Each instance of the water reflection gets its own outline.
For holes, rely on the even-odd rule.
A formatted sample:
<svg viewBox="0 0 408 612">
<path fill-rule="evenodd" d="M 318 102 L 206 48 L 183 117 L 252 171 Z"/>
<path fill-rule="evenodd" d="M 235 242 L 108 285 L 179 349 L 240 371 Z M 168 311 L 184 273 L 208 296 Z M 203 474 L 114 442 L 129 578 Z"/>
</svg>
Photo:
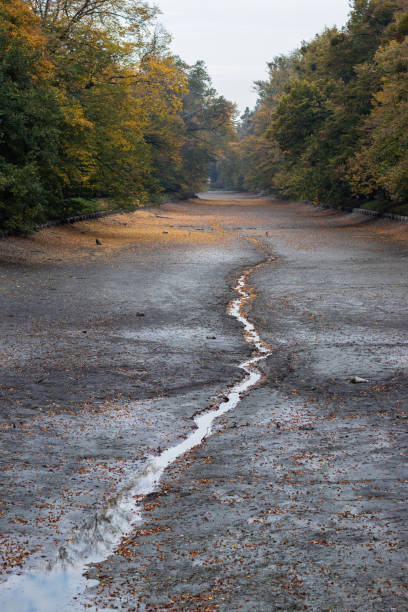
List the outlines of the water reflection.
<svg viewBox="0 0 408 612">
<path fill-rule="evenodd" d="M 244 325 L 246 341 L 256 348 L 256 355 L 239 366 L 246 374 L 245 378 L 230 390 L 224 402 L 215 410 L 206 412 L 195 418 L 196 429 L 192 431 L 188 437 L 179 444 L 162 452 L 158 457 L 152 457 L 142 472 L 135 475 L 131 483 L 105 507 L 100 509 L 94 518 L 82 527 L 69 544 L 60 550 L 49 571 L 44 571 L 12 577 L 0 586 L 0 610 L 6 612 L 52 612 L 76 610 L 83 608 L 76 597 L 82 596 L 86 590 L 97 585 L 98 581 L 86 580 L 83 575 L 87 565 L 107 559 L 119 545 L 122 537 L 130 533 L 137 521 L 141 519 L 140 509 L 135 502 L 135 496 L 139 499 L 155 491 L 166 468 L 178 458 L 202 443 L 211 433 L 213 424 L 216 419 L 237 407 L 243 394 L 256 385 L 261 378 L 261 373 L 255 366 L 270 354 L 269 347 L 262 341 L 255 327 L 245 316 L 242 309 L 243 305 L 251 299 L 245 287 L 247 278 L 252 269 L 250 268 L 241 276 L 235 289 L 239 296 L 229 306 L 229 313 Z"/>
<path fill-rule="evenodd" d="M 87 580 L 82 575 L 82 570 L 53 570 L 48 572 L 28 574 L 19 576 L 14 576 L 1 586 L 0 600 L 2 612 L 47 612 L 68 611 L 80 608 L 74 598 L 86 589 L 97 585 L 99 581 Z"/>
</svg>

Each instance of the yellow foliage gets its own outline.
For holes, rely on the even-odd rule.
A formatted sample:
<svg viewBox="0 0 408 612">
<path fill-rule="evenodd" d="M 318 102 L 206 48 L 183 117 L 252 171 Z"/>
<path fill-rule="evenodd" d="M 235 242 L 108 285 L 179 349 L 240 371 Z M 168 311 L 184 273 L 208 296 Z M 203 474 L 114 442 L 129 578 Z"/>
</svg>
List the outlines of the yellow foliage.
<svg viewBox="0 0 408 612">
<path fill-rule="evenodd" d="M 46 38 L 42 32 L 40 21 L 22 0 L 0 0 L 0 16 L 1 26 L 9 43 L 9 49 L 13 44 L 17 43 L 26 47 L 32 52 L 36 52 L 36 57 L 34 78 L 39 79 L 45 78 L 51 74 L 53 67 L 52 63 L 46 58 L 45 50 L 46 48 Z"/>
<path fill-rule="evenodd" d="M 11 45 L 14 40 L 25 41 L 30 47 L 42 47 L 45 43 L 45 38 L 41 32 L 38 19 L 22 0 L 0 0 L 0 13 L 3 23 L 3 27 L 6 26 L 7 30 L 7 36 Z"/>
</svg>

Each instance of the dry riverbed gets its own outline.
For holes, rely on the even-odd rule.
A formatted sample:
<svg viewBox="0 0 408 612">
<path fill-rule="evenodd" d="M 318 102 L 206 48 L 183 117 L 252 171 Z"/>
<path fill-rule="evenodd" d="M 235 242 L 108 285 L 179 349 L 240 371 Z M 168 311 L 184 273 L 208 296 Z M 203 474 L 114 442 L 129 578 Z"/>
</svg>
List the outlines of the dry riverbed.
<svg viewBox="0 0 408 612">
<path fill-rule="evenodd" d="M 204 199 L 42 231 L 30 238 L 0 240 L 1 350 L 1 449 L 2 489 L 0 501 L 1 562 L 5 586 L 0 591 L 2 610 L 71 610 L 60 598 L 77 595 L 73 609 L 168 610 L 290 610 L 377 611 L 407 609 L 407 501 L 408 227 L 384 221 L 314 209 L 308 206 L 234 194 L 210 194 Z M 271 353 L 260 365 L 263 377 L 234 410 L 216 420 L 212 436 L 167 467 L 153 494 L 137 496 L 138 521 L 122 541 L 87 568 L 88 589 L 77 594 L 76 576 L 69 588 L 60 576 L 50 590 L 43 567 L 84 537 L 78 555 L 84 557 L 103 534 L 94 528 L 94 519 L 159 453 L 178 444 L 194 430 L 194 415 L 222 403 L 227 391 L 244 376 L 238 365 L 251 357 L 252 348 L 245 340 L 241 324 L 226 313 L 236 281 L 245 269 L 252 270 L 245 281 L 252 298 L 244 309 Z M 14 575 L 32 572 L 30 587 L 19 588 Z M 355 375 L 368 382 L 350 383 Z"/>
</svg>

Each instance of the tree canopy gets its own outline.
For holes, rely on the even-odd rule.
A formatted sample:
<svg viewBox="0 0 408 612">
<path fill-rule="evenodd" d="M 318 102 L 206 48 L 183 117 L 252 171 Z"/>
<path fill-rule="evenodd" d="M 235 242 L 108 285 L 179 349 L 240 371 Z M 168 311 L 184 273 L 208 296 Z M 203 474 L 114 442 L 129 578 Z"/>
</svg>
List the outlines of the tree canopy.
<svg viewBox="0 0 408 612">
<path fill-rule="evenodd" d="M 218 167 L 218 182 L 228 187 L 277 192 L 292 197 L 341 207 L 363 202 L 376 204 L 382 211 L 408 204 L 408 8 L 406 0 L 354 0 L 348 23 L 343 29 L 332 28 L 326 30 L 288 56 L 278 57 L 268 64 L 269 72 L 268 79 L 257 83 L 258 101 L 255 111 L 246 113 L 239 128 L 240 142 L 233 142 Z"/>
<path fill-rule="evenodd" d="M 169 35 L 156 24 L 157 9 L 140 0 L 0 0 L 0 227 L 4 232 L 28 231 L 41 221 L 82 212 L 96 198 L 104 198 L 123 207 L 158 200 L 164 193 L 181 194 L 201 188 L 206 181 L 208 164 L 215 159 L 233 131 L 234 106 L 215 93 L 203 62 L 190 66 L 169 52 Z"/>
</svg>

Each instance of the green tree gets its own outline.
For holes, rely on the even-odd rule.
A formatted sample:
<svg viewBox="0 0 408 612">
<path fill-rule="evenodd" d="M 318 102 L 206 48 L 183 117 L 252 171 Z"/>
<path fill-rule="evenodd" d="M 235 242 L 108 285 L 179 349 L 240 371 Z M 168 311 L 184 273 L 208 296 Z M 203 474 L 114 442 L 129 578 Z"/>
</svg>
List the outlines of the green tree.
<svg viewBox="0 0 408 612">
<path fill-rule="evenodd" d="M 45 58 L 45 41 L 41 34 L 38 21 L 20 0 L 1 0 L 0 5 L 0 225 L 5 231 L 27 231 L 37 222 L 45 218 L 54 198 L 55 182 L 53 178 L 58 160 L 59 129 L 63 120 L 56 93 L 51 84 L 51 68 Z"/>
<path fill-rule="evenodd" d="M 235 113 L 234 105 L 218 94 L 212 86 L 211 80 L 203 62 L 199 62 L 186 69 L 188 91 L 184 97 L 182 117 L 184 124 L 185 142 L 182 149 L 183 158 L 182 177 L 183 182 L 187 189 L 201 189 L 207 176 L 207 168 L 209 163 L 216 160 L 234 134 L 232 121 Z"/>
<path fill-rule="evenodd" d="M 347 25 L 341 30 L 335 28 L 327 29 L 290 56 L 277 58 L 269 66 L 269 79 L 258 84 L 259 97 L 249 130 L 240 129 L 239 159 L 236 163 L 244 174 L 242 183 L 252 189 L 281 192 L 292 197 L 343 206 L 352 204 L 355 197 L 366 197 L 380 190 L 390 198 L 403 197 L 403 168 L 406 161 L 404 86 L 406 75 L 403 68 L 395 77 L 396 69 L 385 66 L 393 56 L 395 65 L 405 65 L 403 45 L 406 26 L 406 0 L 355 0 Z M 384 153 L 383 165 L 378 165 L 381 145 Z M 387 175 L 387 162 L 390 171 Z"/>
<path fill-rule="evenodd" d="M 383 85 L 381 90 L 376 96 L 376 103 L 364 126 L 364 134 L 360 149 L 350 163 L 350 176 L 355 195 L 361 194 L 369 198 L 386 199 L 398 202 L 404 202 L 408 200 L 408 35 L 401 42 L 393 41 L 385 47 L 379 50 L 376 56 L 376 61 L 383 78 Z"/>
</svg>

